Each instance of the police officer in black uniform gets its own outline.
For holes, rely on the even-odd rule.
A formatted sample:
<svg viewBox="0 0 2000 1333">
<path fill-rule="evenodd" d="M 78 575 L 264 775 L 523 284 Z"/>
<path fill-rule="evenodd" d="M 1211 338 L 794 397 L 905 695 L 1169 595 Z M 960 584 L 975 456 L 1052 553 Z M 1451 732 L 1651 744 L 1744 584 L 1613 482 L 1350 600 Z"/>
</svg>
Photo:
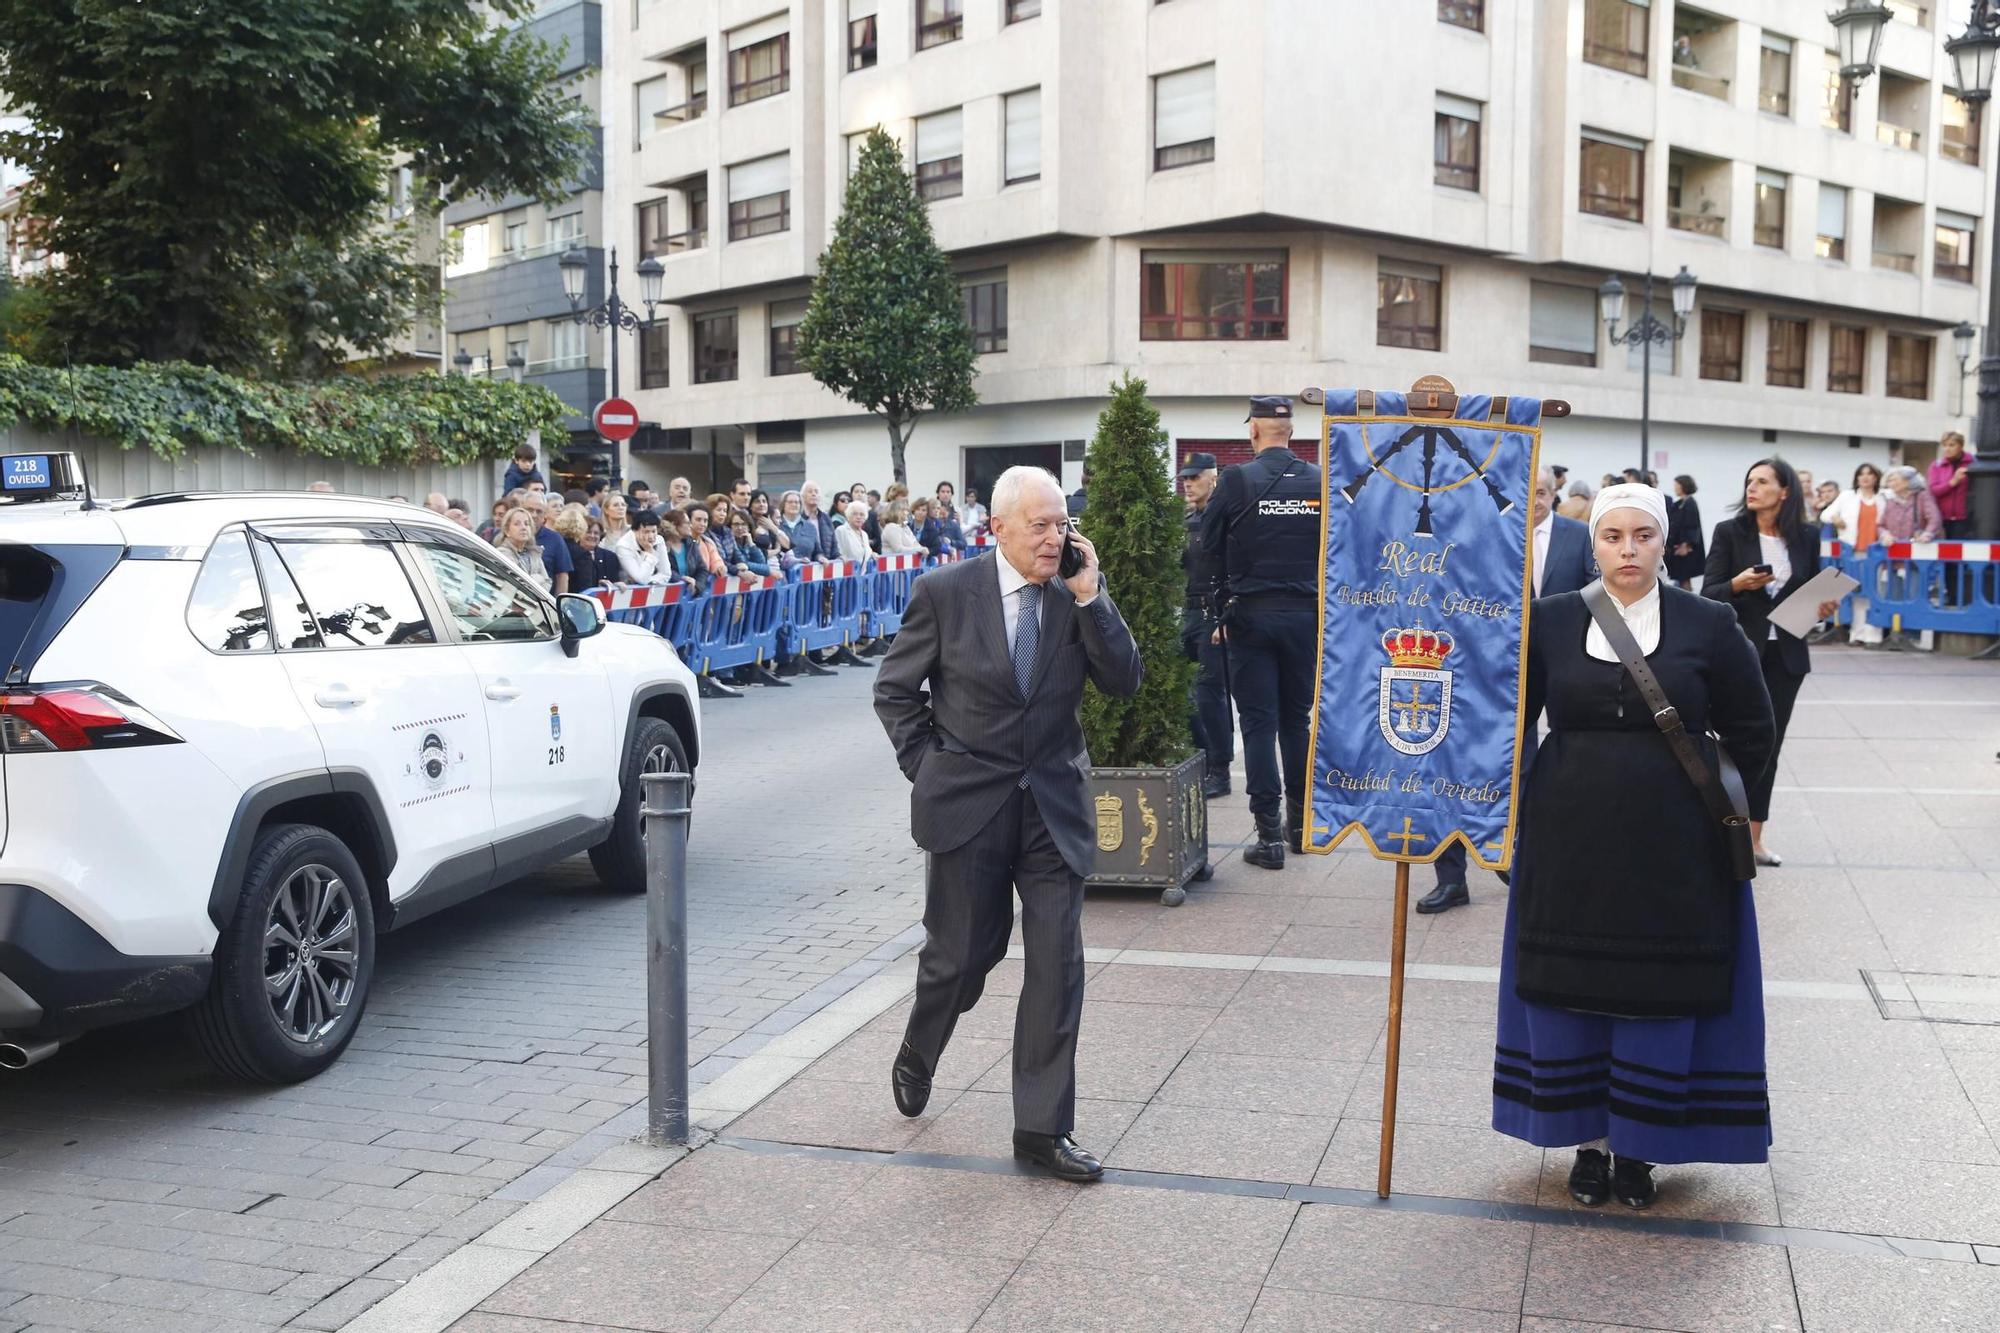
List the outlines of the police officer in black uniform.
<svg viewBox="0 0 2000 1333">
<path fill-rule="evenodd" d="M 1208 452 L 1191 452 L 1179 471 L 1186 508 L 1187 544 L 1183 559 L 1187 580 L 1181 631 L 1186 655 L 1200 667 L 1192 689 L 1191 729 L 1194 741 L 1206 756 L 1203 798 L 1212 799 L 1231 793 L 1230 772 L 1234 757 L 1234 725 L 1227 685 L 1226 650 L 1215 633 L 1220 573 L 1201 557 L 1200 541 L 1202 520 L 1217 483 L 1217 458 Z"/>
<path fill-rule="evenodd" d="M 1291 452 L 1292 403 L 1285 396 L 1252 397 L 1249 418 L 1254 460 L 1224 469 L 1203 519 L 1202 558 L 1223 573 L 1221 622 L 1234 696 L 1242 726 L 1249 807 L 1256 825 L 1256 845 L 1243 855 L 1247 863 L 1274 870 L 1283 867 L 1286 842 L 1299 850 L 1309 789 L 1308 748 L 1317 648 L 1322 482 L 1319 467 Z M 1281 791 L 1289 831 L 1279 823 Z"/>
</svg>

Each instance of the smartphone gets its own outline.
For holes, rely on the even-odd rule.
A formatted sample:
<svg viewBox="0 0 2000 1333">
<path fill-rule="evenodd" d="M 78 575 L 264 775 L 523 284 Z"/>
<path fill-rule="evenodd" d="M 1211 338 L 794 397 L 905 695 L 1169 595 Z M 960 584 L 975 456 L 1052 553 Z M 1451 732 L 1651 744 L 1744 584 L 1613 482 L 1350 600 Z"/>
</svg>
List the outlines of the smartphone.
<svg viewBox="0 0 2000 1333">
<path fill-rule="evenodd" d="M 1082 550 L 1076 544 L 1073 536 L 1066 533 L 1059 561 L 1059 576 L 1066 580 L 1074 577 L 1084 569 L 1085 559 Z"/>
<path fill-rule="evenodd" d="M 1753 573 L 1764 574 L 1768 575 L 1774 572 L 1773 566 L 1769 564 L 1758 564 L 1751 567 Z"/>
</svg>

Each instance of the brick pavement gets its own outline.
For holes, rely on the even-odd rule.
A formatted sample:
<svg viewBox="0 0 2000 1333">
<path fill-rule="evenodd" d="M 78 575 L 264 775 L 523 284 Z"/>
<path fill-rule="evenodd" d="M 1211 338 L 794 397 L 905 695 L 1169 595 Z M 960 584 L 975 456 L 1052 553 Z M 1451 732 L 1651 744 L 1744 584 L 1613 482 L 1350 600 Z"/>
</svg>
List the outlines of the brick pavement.
<svg viewBox="0 0 2000 1333">
<path fill-rule="evenodd" d="M 283 1326 L 332 1330 L 644 1124 L 644 900 L 605 895 L 579 858 L 385 939 L 369 1011 L 352 1047 L 334 1070 L 299 1088 L 244 1090 L 211 1075 L 170 1020 L 97 1034 L 0 1083 L 0 1331 L 22 1326 L 224 1333 Z M 691 1038 L 698 1087 L 908 949 L 921 908 L 921 857 L 907 841 L 905 787 L 867 702 L 873 671 L 854 670 L 711 704 L 690 849 Z"/>
<path fill-rule="evenodd" d="M 1105 1155 L 1111 1179 L 1084 1189 L 1020 1172 L 1007 1156 L 1009 1049 L 1020 963 L 1003 963 L 953 1039 L 926 1115 L 907 1121 L 892 1108 L 885 1076 L 907 1007 L 885 993 L 883 1008 L 739 1117 L 652 1181 L 630 1173 L 605 1190 L 617 1203 L 532 1248 L 489 1236 L 491 1263 L 418 1322 L 369 1326 L 476 1333 L 556 1333 L 581 1327 L 662 1330 L 1105 1329 L 1602 1331 L 1624 1328 L 1916 1333 L 2000 1329 L 2000 693 L 2000 671 L 1960 661 L 1822 650 L 1793 725 L 1769 837 L 1788 860 L 1758 877 L 1775 1145 L 1768 1165 L 1663 1167 L 1653 1211 L 1578 1210 L 1564 1188 L 1569 1156 L 1495 1135 L 1488 1127 L 1497 956 L 1506 891 L 1482 875 L 1470 907 L 1412 923 L 1395 1200 L 1373 1198 L 1383 1056 L 1388 868 L 1350 851 L 1261 873 L 1230 855 L 1179 911 L 1112 895 L 1092 896 L 1084 917 L 1091 974 L 1079 1050 L 1079 1139 Z M 1899 973 L 1933 1023 L 1883 1007 L 1863 974 Z"/>
</svg>

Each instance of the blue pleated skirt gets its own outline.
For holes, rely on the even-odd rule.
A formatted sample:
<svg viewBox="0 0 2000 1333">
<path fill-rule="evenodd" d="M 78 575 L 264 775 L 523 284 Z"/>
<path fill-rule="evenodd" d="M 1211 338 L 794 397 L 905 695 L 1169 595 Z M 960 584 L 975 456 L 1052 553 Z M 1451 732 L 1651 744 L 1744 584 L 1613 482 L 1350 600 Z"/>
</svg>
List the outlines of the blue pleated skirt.
<svg viewBox="0 0 2000 1333">
<path fill-rule="evenodd" d="M 1544 1147 L 1568 1147 L 1608 1137 L 1612 1153 L 1655 1163 L 1762 1163 L 1772 1141 L 1765 1067 L 1765 1032 L 1760 953 L 1751 884 L 1738 885 L 1736 950 L 1729 1010 L 1704 1018 L 1640 1019 L 1581 1012 L 1525 1002 L 1514 993 L 1515 915 L 1510 899 L 1502 953 L 1494 1075 L 1493 1126 L 1499 1132 Z"/>
</svg>

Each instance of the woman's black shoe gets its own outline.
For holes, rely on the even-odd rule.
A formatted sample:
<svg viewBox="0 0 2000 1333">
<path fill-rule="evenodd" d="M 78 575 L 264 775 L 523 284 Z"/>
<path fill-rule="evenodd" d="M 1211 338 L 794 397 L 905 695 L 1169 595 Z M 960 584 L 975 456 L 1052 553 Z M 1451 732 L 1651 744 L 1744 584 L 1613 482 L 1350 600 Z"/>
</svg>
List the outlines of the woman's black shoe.
<svg viewBox="0 0 2000 1333">
<path fill-rule="evenodd" d="M 1569 1193 L 1578 1203 L 1591 1207 L 1600 1206 L 1611 1197 L 1610 1159 L 1604 1152 L 1589 1148 L 1580 1148 L 1568 1180 Z"/>
<path fill-rule="evenodd" d="M 1612 1176 L 1612 1188 L 1620 1202 L 1633 1209 L 1648 1208 L 1657 1198 L 1657 1187 L 1651 1176 L 1653 1164 L 1623 1156 L 1616 1158 Z"/>
</svg>

